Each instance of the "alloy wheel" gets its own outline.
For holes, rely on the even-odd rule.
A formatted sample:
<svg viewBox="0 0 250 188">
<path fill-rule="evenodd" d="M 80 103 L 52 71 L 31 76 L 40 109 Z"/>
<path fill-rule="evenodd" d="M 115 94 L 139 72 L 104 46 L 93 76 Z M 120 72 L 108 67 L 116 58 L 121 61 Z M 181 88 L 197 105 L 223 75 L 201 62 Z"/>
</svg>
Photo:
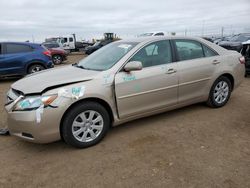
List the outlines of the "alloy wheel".
<svg viewBox="0 0 250 188">
<path fill-rule="evenodd" d="M 214 97 L 215 102 L 218 102 L 216 103 L 221 104 L 226 101 L 229 95 L 229 88 L 228 83 L 224 81 L 220 81 L 220 83 L 219 81 L 215 87 L 213 95 Z"/>
<path fill-rule="evenodd" d="M 103 118 L 100 113 L 97 112 L 93 110 L 89 110 L 79 114 L 74 120 L 72 126 L 72 134 L 74 137 L 76 139 L 81 142 L 90 142 L 96 139 L 101 133 L 103 129 L 104 123 Z"/>
</svg>

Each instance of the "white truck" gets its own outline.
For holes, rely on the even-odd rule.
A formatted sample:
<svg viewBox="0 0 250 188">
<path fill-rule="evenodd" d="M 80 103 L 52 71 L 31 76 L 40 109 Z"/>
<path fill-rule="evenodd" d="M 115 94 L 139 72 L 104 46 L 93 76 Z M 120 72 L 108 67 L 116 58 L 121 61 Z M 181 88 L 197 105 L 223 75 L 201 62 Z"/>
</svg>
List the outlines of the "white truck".
<svg viewBox="0 0 250 188">
<path fill-rule="evenodd" d="M 70 34 L 72 35 L 67 35 L 59 37 L 54 37 L 45 39 L 45 42 L 56 42 L 60 45 L 62 45 L 63 49 L 66 51 L 71 52 L 84 51 L 87 46 L 91 45 L 91 43 L 85 42 L 80 42 L 76 41 L 76 37 L 75 34 Z"/>
</svg>

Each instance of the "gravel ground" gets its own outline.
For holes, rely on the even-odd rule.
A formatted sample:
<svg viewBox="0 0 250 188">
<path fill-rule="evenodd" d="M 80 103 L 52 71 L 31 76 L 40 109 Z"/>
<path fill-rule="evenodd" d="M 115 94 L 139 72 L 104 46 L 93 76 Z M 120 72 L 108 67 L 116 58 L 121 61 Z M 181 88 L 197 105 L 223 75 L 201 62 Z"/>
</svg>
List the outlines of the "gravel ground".
<svg viewBox="0 0 250 188">
<path fill-rule="evenodd" d="M 250 119 L 249 115 L 250 99 L 250 78 L 246 78 L 243 83 L 233 94 L 229 102 L 225 107 L 218 109 L 211 109 L 202 104 L 197 104 L 180 109 L 130 122 L 112 129 L 101 143 L 93 147 L 81 150 L 72 148 L 61 141 L 55 143 L 44 145 L 33 144 L 8 136 L 0 136 L 0 187 L 71 187 L 75 186 L 83 187 L 164 187 L 203 188 L 207 187 L 216 188 L 245 188 L 250 187 Z M 16 79 L 0 80 L 0 127 L 6 127 L 6 114 L 3 106 L 6 92 L 10 86 Z M 68 57 L 68 63 L 74 63 L 84 56 L 75 54 Z"/>
</svg>

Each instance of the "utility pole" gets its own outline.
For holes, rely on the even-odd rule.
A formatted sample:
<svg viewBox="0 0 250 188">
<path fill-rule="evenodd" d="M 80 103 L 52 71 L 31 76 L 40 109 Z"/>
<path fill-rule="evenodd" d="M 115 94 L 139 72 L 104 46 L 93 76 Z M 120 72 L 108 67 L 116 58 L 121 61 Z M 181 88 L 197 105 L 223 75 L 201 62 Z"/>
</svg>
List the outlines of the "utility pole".
<svg viewBox="0 0 250 188">
<path fill-rule="evenodd" d="M 205 21 L 203 19 L 202 24 L 202 36 L 204 36 L 204 23 Z"/>
<path fill-rule="evenodd" d="M 32 35 L 32 42 L 34 43 L 35 42 L 34 35 Z"/>
<path fill-rule="evenodd" d="M 221 30 L 221 37 L 223 38 L 224 31 L 224 27 L 222 27 Z"/>
</svg>

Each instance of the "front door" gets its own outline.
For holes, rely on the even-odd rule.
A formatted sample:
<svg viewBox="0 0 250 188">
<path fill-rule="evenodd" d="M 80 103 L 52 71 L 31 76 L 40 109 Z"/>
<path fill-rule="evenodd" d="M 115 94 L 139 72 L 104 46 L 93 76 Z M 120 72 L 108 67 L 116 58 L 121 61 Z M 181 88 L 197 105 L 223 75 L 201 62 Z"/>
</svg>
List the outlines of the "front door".
<svg viewBox="0 0 250 188">
<path fill-rule="evenodd" d="M 120 71 L 115 77 L 115 87 L 116 97 L 118 108 L 118 113 L 120 118 L 126 118 L 130 116 L 134 116 L 145 113 L 160 109 L 165 107 L 177 104 L 178 81 L 177 70 L 177 63 L 172 63 L 172 53 L 171 49 L 170 42 L 166 40 L 154 42 L 144 47 L 137 52 L 129 61 L 138 61 L 142 62 L 143 66 L 143 70 L 137 71 L 125 72 L 124 70 Z"/>
</svg>

